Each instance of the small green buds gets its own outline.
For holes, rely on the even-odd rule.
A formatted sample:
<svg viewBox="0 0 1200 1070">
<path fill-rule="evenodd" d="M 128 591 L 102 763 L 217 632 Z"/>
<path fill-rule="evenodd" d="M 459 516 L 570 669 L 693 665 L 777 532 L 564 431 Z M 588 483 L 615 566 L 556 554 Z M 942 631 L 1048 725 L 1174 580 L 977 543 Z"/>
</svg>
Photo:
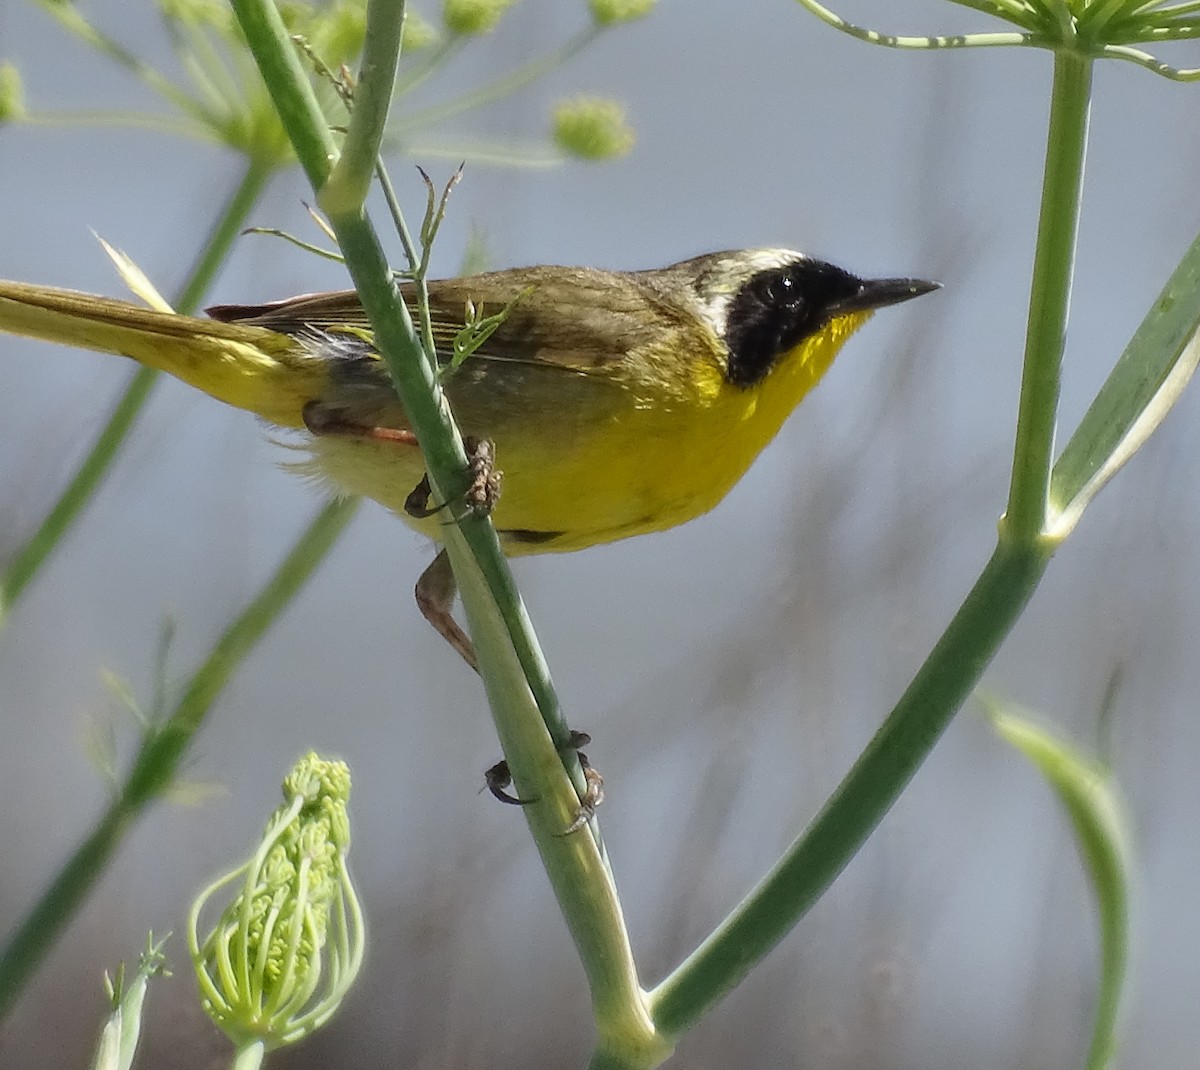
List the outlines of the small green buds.
<svg viewBox="0 0 1200 1070">
<path fill-rule="evenodd" d="M 283 783 L 285 801 L 271 819 L 252 859 L 204 889 L 193 905 L 188 922 L 189 947 L 206 1012 L 239 1048 L 257 1044 L 267 1051 L 300 1040 L 329 1019 L 352 984 L 364 959 L 365 927 L 345 862 L 350 840 L 347 809 L 350 781 L 347 765 L 309 754 L 296 765 Z M 239 893 L 226 905 L 211 932 L 201 941 L 196 934 L 200 913 L 220 888 L 239 880 Z"/>
<path fill-rule="evenodd" d="M 558 146 L 570 154 L 591 160 L 602 160 L 626 155 L 635 143 L 635 131 L 626 123 L 623 106 L 614 101 L 599 98 L 581 97 L 561 103 L 556 107 L 553 117 L 553 137 Z"/>
<path fill-rule="evenodd" d="M 589 0 L 589 6 L 596 24 L 605 27 L 642 18 L 647 15 L 656 4 L 658 0 Z"/>
<path fill-rule="evenodd" d="M 0 63 L 0 124 L 24 119 L 25 112 L 23 86 L 19 71 L 12 63 Z"/>
<path fill-rule="evenodd" d="M 490 32 L 516 0 L 445 0 L 443 8 L 443 18 L 446 26 L 451 32 L 466 35 L 476 35 Z"/>
<path fill-rule="evenodd" d="M 418 12 L 406 6 L 403 46 L 404 52 L 413 52 L 425 49 L 436 43 L 439 37 L 439 31 L 431 22 Z"/>
<path fill-rule="evenodd" d="M 333 2 L 315 5 L 295 2 L 280 5 L 280 13 L 290 33 L 303 38 L 326 65 L 335 70 L 341 65 L 352 63 L 362 50 L 366 31 L 366 5 L 360 0 L 337 0 Z"/>
</svg>

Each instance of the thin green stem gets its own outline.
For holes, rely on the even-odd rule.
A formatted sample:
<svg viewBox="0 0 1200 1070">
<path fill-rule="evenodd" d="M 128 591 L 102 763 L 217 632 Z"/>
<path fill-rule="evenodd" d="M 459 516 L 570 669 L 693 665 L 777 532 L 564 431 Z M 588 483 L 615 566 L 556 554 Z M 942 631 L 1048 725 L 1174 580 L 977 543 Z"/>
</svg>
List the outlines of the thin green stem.
<svg viewBox="0 0 1200 1070">
<path fill-rule="evenodd" d="M 451 529 L 447 543 L 502 747 L 523 796 L 538 800 L 522 808 L 549 879 L 578 950 L 589 983 L 600 1050 L 609 1054 L 610 1067 L 637 1068 L 658 1066 L 670 1052 L 672 1044 L 660 1035 L 650 1020 L 637 972 L 615 884 L 598 840 L 583 831 L 567 837 L 562 834 L 578 806 L 576 790 L 565 777 L 561 755 L 530 700 L 524 669 L 511 643 L 508 631 L 490 594 L 490 583 L 456 529 Z"/>
<path fill-rule="evenodd" d="M 393 0 L 389 3 L 369 3 L 367 9 L 367 26 L 359 79 L 355 88 L 352 111 L 341 155 L 324 185 L 318 192 L 318 202 L 323 211 L 330 216 L 350 211 L 360 211 L 365 201 L 379 158 L 380 147 L 395 86 L 395 76 L 401 48 L 406 0 Z"/>
<path fill-rule="evenodd" d="M 815 820 L 751 894 L 692 955 L 650 993 L 651 1015 L 658 1030 L 673 1037 L 691 1027 L 783 938 L 833 882 L 899 796 L 975 684 L 1027 604 L 1050 559 L 1038 546 L 1021 546 L 1002 540 L 945 632 L 891 713 Z"/>
<path fill-rule="evenodd" d="M 138 113 L 80 109 L 49 112 L 29 111 L 19 120 L 24 124 L 43 127 L 72 126 L 95 128 L 110 127 L 150 130 L 167 134 L 214 142 L 218 141 L 209 127 L 202 125 L 194 120 Z"/>
<path fill-rule="evenodd" d="M 849 22 L 817 0 L 797 0 L 800 4 L 828 25 L 850 36 L 865 42 L 888 48 L 923 50 L 972 47 L 997 47 L 1026 46 L 1039 43 L 1033 35 L 1011 31 L 937 36 L 897 35 L 884 33 Z M 1026 20 L 1013 19 L 1024 25 Z M 983 6 L 972 3 L 965 6 Z"/>
<path fill-rule="evenodd" d="M 45 890 L 31 911 L 8 938 L 0 954 L 0 1021 L 6 1015 L 29 978 L 78 909 L 120 844 L 133 816 L 123 799 L 117 798 Z"/>
<path fill-rule="evenodd" d="M 15 553 L 0 579 L 0 628 L 6 623 L 17 602 L 92 496 L 111 466 L 157 379 L 157 372 L 143 367 L 134 373 L 88 454 L 33 536 Z"/>
<path fill-rule="evenodd" d="M 1053 460 L 1058 403 L 1080 210 L 1090 102 L 1092 60 L 1065 50 L 1055 53 L 1053 81 L 1044 183 L 1033 271 L 1024 363 L 1008 507 L 1003 523 L 1013 539 L 1027 541 L 1041 537 L 1048 520 L 1050 474 Z"/>
<path fill-rule="evenodd" d="M 127 70 L 164 99 L 172 103 L 186 113 L 200 118 L 198 107 L 189 95 L 136 55 L 92 25 L 75 6 L 47 0 L 38 0 L 39 6 L 54 18 L 66 29 L 93 47 L 100 53 Z"/>
<path fill-rule="evenodd" d="M 493 102 L 528 85 L 559 67 L 588 46 L 602 30 L 593 25 L 566 41 L 561 47 L 490 83 L 444 103 L 396 117 L 392 131 L 405 131 L 440 123 L 459 114 Z"/>
<path fill-rule="evenodd" d="M 1057 53 L 1047 159 L 1022 390 L 1013 485 L 998 547 L 956 615 L 896 707 L 811 826 L 751 895 L 688 959 L 650 994 L 654 1022 L 666 1035 L 676 1035 L 692 1025 L 788 932 L 838 875 L 902 791 L 976 682 L 1026 605 L 1046 567 L 1055 543 L 1044 538 L 1055 423 L 1085 154 L 1091 61 L 1066 53 Z"/>
<path fill-rule="evenodd" d="M 404 140 L 403 151 L 409 156 L 425 160 L 439 159 L 513 169 L 547 169 L 562 166 L 569 158 L 565 152 L 559 150 L 548 142 L 499 142 L 472 140 L 454 142 L 413 140 Z M 385 152 L 394 148 L 385 137 Z"/>
<path fill-rule="evenodd" d="M 376 174 L 395 228 L 399 237 L 417 292 L 416 305 L 419 319 L 420 341 L 428 361 L 436 362 L 436 348 L 432 327 L 432 318 L 430 313 L 427 272 L 422 267 L 424 258 L 418 254 L 409 228 L 389 173 L 380 157 L 376 166 Z"/>
<path fill-rule="evenodd" d="M 340 499 L 327 502 L 318 512 L 263 588 L 223 633 L 204 662 L 192 676 L 177 706 L 138 755 L 123 793 L 134 806 L 144 805 L 170 783 L 185 749 L 226 683 L 316 570 L 357 509 L 358 499 Z"/>
<path fill-rule="evenodd" d="M 436 496 L 443 501 L 457 500 L 466 486 L 466 454 L 435 374 L 415 333 L 407 306 L 400 300 L 375 231 L 363 213 L 346 213 L 331 221 L 375 331 L 375 341 L 389 368 L 407 415 L 417 433 Z M 323 188 L 336 154 L 323 116 L 302 68 L 293 58 L 290 38 L 273 4 L 260 0 L 232 0 L 233 7 L 305 172 L 318 193 Z M 467 517 L 460 524 L 474 552 L 483 556 L 481 563 L 530 677 L 539 706 L 555 741 L 565 748 L 570 735 L 534 635 L 490 523 L 485 518 Z M 377 24 L 398 33 L 395 19 L 379 18 Z M 573 761 L 573 780 L 582 789 L 582 775 Z M 353 260 L 348 247 L 357 250 Z M 370 265 L 369 271 L 354 264 Z"/>
<path fill-rule="evenodd" d="M 86 457 L 35 533 L 16 553 L 0 578 L 0 628 L 5 623 L 13 607 L 93 496 L 110 468 L 148 398 L 159 373 L 141 367 L 134 373 Z M 219 268 L 271 174 L 269 165 L 252 160 L 239 184 L 222 209 L 205 246 L 177 297 L 176 307 L 182 314 L 194 311 Z"/>
<path fill-rule="evenodd" d="M 212 283 L 274 172 L 274 165 L 268 161 L 251 158 L 241 181 L 217 218 L 209 235 L 187 278 L 174 299 L 173 306 L 179 313 L 186 315 L 194 314 Z"/>
<path fill-rule="evenodd" d="M 0 951 L 0 1014 L 1 1018 L 106 869 L 131 822 L 171 784 L 186 749 L 225 683 L 299 592 L 355 512 L 356 501 L 340 501 L 325 505 L 259 594 L 226 630 L 206 660 L 193 675 L 180 701 L 161 724 L 151 726 L 125 782 L 106 811 Z"/>
<path fill-rule="evenodd" d="M 414 62 L 410 53 L 406 60 L 407 66 L 401 65 L 398 71 L 395 93 L 397 99 L 414 90 L 447 62 L 470 39 L 462 35 L 453 35 L 442 40 L 429 48 Z"/>
</svg>

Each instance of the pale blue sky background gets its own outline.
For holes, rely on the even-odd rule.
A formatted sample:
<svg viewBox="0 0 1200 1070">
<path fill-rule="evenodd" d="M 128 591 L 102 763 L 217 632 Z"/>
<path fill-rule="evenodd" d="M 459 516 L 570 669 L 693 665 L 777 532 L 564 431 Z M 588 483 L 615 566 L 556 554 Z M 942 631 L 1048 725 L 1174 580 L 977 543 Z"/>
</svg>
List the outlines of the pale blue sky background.
<svg viewBox="0 0 1200 1070">
<path fill-rule="evenodd" d="M 639 135 L 637 150 L 618 163 L 529 172 L 468 166 L 438 250 L 438 269 L 453 273 L 470 227 L 483 227 L 495 265 L 553 262 L 644 268 L 720 247 L 787 244 L 863 273 L 928 275 L 946 290 L 872 321 L 735 492 L 714 513 L 675 532 L 515 566 L 573 723 L 589 729 L 609 787 L 604 826 L 647 982 L 667 971 L 747 889 L 814 812 L 894 701 L 988 556 L 1005 495 L 1051 62 L 1039 52 L 904 55 L 865 47 L 824 28 L 792 2 L 663 2 L 650 19 L 611 34 L 566 68 L 509 102 L 462 118 L 445 139 L 541 136 L 552 101 L 578 90 L 622 97 Z M 278 1065 L 513 1067 L 578 1065 L 590 1038 L 583 979 L 519 815 L 476 794 L 482 770 L 499 756 L 478 685 L 418 617 L 409 593 L 430 549 L 380 509 L 367 504 L 332 559 L 228 690 L 197 745 L 188 776 L 227 789 L 198 807 L 163 807 L 137 828 L 108 878 L 0 1036 L 0 1065 L 79 1065 L 101 1008 L 100 972 L 140 948 L 146 928 L 179 930 L 189 895 L 251 842 L 290 762 L 309 746 L 344 755 L 355 771 L 355 862 L 373 927 L 369 975 L 331 1032 Z M 681 1067 L 1037 1067 L 1081 1064 L 1096 959 L 1090 900 L 1071 841 L 1047 788 L 967 709 L 884 825 L 799 930 L 680 1048 Z M 99 674 L 111 669 L 145 695 L 163 619 L 178 623 L 172 664 L 184 674 L 264 577 L 319 501 L 311 489 L 277 469 L 282 453 L 249 417 L 164 381 L 115 475 L 1 637 L 0 928 L 8 927 L 86 828 L 103 792 L 81 744 L 85 724 L 113 713 Z M 1137 990 L 1128 1015 L 1127 1066 L 1191 1066 L 1197 1045 L 1198 711 L 1196 392 L 1086 517 L 986 679 L 1090 746 L 1109 679 L 1118 671 L 1114 762 L 1130 799 L 1142 863 Z M 0 130 L 0 275 L 117 294 L 121 288 L 88 228 L 124 249 L 169 293 L 240 167 L 214 148 L 139 132 L 25 127 Z M 1127 65 L 1100 69 L 1063 411 L 1069 429 L 1200 223 L 1195 195 L 1197 87 L 1176 86 Z M 39 516 L 129 372 L 120 361 L 0 339 L 0 553 L 17 543 Z M 149 107 L 140 88 L 90 56 L 25 0 L 0 0 L 0 56 L 19 63 L 35 108 Z M 528 0 L 450 71 L 467 82 L 505 72 L 584 25 L 582 2 Z M 265 238 L 243 240 L 211 299 L 247 302 L 344 284 L 340 270 Z M 157 1066 L 204 1067 L 211 1040 L 186 1003 L 188 981 L 177 942 L 178 976 L 154 1004 Z M 845 13 L 896 31 L 946 33 L 986 21 L 939 2 L 847 3 Z M 93 0 L 86 10 L 129 45 L 168 63 L 164 39 L 144 0 Z M 306 186 L 295 173 L 275 181 L 253 221 L 304 232 Z M 423 194 L 407 161 L 393 169 L 413 206 Z M 444 176 L 457 161 L 422 152 L 415 161 Z"/>
</svg>

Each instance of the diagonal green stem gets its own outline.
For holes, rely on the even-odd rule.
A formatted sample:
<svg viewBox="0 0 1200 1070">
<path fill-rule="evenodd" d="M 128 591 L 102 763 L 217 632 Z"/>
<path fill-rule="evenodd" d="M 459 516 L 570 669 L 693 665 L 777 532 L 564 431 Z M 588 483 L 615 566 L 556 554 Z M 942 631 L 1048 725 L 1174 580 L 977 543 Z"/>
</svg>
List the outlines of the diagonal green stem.
<svg viewBox="0 0 1200 1070">
<path fill-rule="evenodd" d="M 186 749 L 224 685 L 308 580 L 355 512 L 356 500 L 325 504 L 259 594 L 225 631 L 209 656 L 191 678 L 181 699 L 166 719 L 149 730 L 128 777 L 93 830 L 72 855 L 0 952 L 0 1017 L 6 1013 L 25 984 L 106 869 L 128 828 L 173 780 Z"/>
<path fill-rule="evenodd" d="M 949 626 L 886 721 L 807 831 L 735 912 L 682 964 L 649 994 L 652 1019 L 661 1032 L 674 1037 L 691 1026 L 785 936 L 834 880 L 890 808 L 967 697 L 1032 596 L 1057 543 L 1044 535 L 1062 357 L 1074 256 L 1086 140 L 1091 60 L 1056 52 L 1054 87 L 1014 468 L 1008 511 L 996 550 Z"/>
<path fill-rule="evenodd" d="M 563 731 L 562 722 L 546 722 L 530 690 L 531 678 L 521 658 L 537 647 L 490 520 L 483 516 L 467 516 L 446 527 L 445 542 L 460 589 L 483 680 L 504 751 L 522 794 L 536 801 L 522 808 L 588 975 L 602 1045 L 642 1053 L 641 1064 L 652 1065 L 665 1050 L 647 1018 L 616 890 L 596 840 L 587 832 L 562 836 L 578 803 L 577 787 L 566 777 L 555 735 Z M 329 219 L 373 329 L 375 345 L 387 363 L 408 418 L 420 442 L 435 495 L 444 502 L 459 499 L 466 485 L 466 455 L 434 372 L 424 354 L 373 227 L 363 208 L 340 203 Z M 288 57 L 293 48 L 271 0 L 232 0 L 233 7 L 303 166 L 320 197 L 330 169 L 329 136 L 303 72 Z M 394 19 L 368 17 L 371 25 L 398 28 Z M 398 0 L 369 0 L 395 10 Z M 364 64 L 364 78 L 373 74 Z"/>
<path fill-rule="evenodd" d="M 774 869 L 704 943 L 650 994 L 651 1013 L 657 1028 L 672 1037 L 691 1027 L 773 949 L 834 881 L 902 792 L 970 692 L 1030 599 L 1050 558 L 1037 550 L 1002 543 L 899 702 L 807 831 L 789 849 Z"/>
<path fill-rule="evenodd" d="M 216 220 L 209 235 L 186 280 L 173 301 L 173 306 L 179 314 L 190 315 L 195 313 L 245 225 L 247 219 L 262 195 L 275 170 L 275 164 L 268 160 L 250 158 L 247 163 L 246 171 Z"/>
<path fill-rule="evenodd" d="M 0 629 L 5 623 L 12 608 L 91 499 L 111 467 L 148 398 L 159 373 L 149 368 L 139 368 L 133 375 L 88 454 L 33 536 L 17 551 L 0 578 Z M 269 165 L 252 160 L 239 184 L 222 210 L 204 248 L 176 299 L 176 309 L 182 313 L 193 312 L 228 253 L 235 239 L 272 173 Z"/>
</svg>

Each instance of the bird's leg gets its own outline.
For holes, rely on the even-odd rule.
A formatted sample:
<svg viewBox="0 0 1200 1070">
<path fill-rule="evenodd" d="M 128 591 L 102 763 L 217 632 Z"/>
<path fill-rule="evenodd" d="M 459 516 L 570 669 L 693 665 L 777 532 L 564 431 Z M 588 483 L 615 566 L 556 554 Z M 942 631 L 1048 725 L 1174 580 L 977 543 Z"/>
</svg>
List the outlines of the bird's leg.
<svg viewBox="0 0 1200 1070">
<path fill-rule="evenodd" d="M 447 551 L 443 548 L 420 576 L 415 588 L 415 600 L 423 616 L 472 668 L 478 671 L 477 657 L 471 640 L 454 619 L 452 613 L 457 587 Z M 470 513 L 490 513 L 499 495 L 501 474 L 494 466 L 495 450 L 490 440 L 468 437 L 465 442 L 470 458 L 469 471 L 471 481 L 462 499 L 463 507 Z M 568 746 L 576 750 L 587 785 L 575 817 L 562 835 L 572 835 L 592 818 L 604 797 L 603 778 L 579 748 L 591 742 L 587 733 L 572 731 Z M 417 442 L 411 433 L 384 428 L 365 428 L 339 423 L 321 411 L 319 420 L 314 420 L 311 402 L 304 412 L 306 425 L 315 433 L 347 433 L 382 441 Z M 507 792 L 513 781 L 507 762 L 502 760 L 485 772 L 486 788 L 501 802 L 526 806 L 537 798 L 522 799 Z M 404 510 L 417 519 L 428 518 L 445 508 L 445 504 L 431 505 L 432 490 L 426 474 L 407 497 Z"/>
<path fill-rule="evenodd" d="M 447 552 L 443 548 L 418 579 L 415 589 L 415 598 L 418 607 L 425 618 L 434 628 L 462 657 L 472 669 L 479 670 L 473 644 L 451 615 L 457 587 Z"/>
<path fill-rule="evenodd" d="M 591 742 L 591 737 L 585 732 L 572 730 L 569 745 L 575 749 L 585 781 L 585 791 L 580 798 L 574 821 L 559 835 L 570 836 L 585 826 L 595 815 L 597 809 L 604 800 L 604 781 L 599 771 L 592 766 L 586 754 L 578 748 Z"/>
<path fill-rule="evenodd" d="M 417 582 L 415 593 L 417 604 L 424 616 L 433 626 L 460 654 L 472 668 L 478 668 L 474 648 L 469 639 L 453 618 L 451 612 L 456 591 L 456 584 L 446 551 L 442 549 Z M 464 442 L 470 457 L 469 469 L 470 482 L 462 500 L 462 506 L 468 513 L 485 514 L 491 511 L 499 495 L 501 473 L 494 468 L 495 446 L 488 440 L 469 437 Z M 442 510 L 446 505 L 430 505 L 431 489 L 427 474 L 408 496 L 405 503 L 405 511 L 417 519 L 427 518 Z"/>
<path fill-rule="evenodd" d="M 567 747 L 575 750 L 584 775 L 586 787 L 572 822 L 560 835 L 567 836 L 576 832 L 592 818 L 604 798 L 603 777 L 590 763 L 586 755 L 579 748 L 589 743 L 592 739 L 587 733 L 572 730 Z M 537 801 L 537 797 L 523 798 L 510 794 L 507 789 L 512 785 L 512 777 L 507 761 L 502 760 L 485 771 L 485 787 L 501 802 L 514 805 L 528 805 Z"/>
<path fill-rule="evenodd" d="M 426 619 L 450 644 L 474 670 L 479 671 L 473 644 L 454 619 L 451 612 L 456 592 L 456 586 L 447 551 L 442 549 L 418 580 L 415 591 L 417 605 Z M 577 751 L 586 786 L 572 823 L 561 834 L 570 835 L 582 828 L 594 815 L 604 797 L 603 778 L 580 749 L 591 741 L 586 733 L 572 730 L 567 746 Z M 512 776 L 507 761 L 502 760 L 485 771 L 485 786 L 496 799 L 509 804 L 526 805 L 537 801 L 537 797 L 523 798 L 510 794 L 507 789 L 512 785 Z"/>
<path fill-rule="evenodd" d="M 420 445 L 413 431 L 388 427 L 357 424 L 347 419 L 318 400 L 306 402 L 302 410 L 302 418 L 308 431 L 314 435 L 335 435 L 413 446 Z"/>
<path fill-rule="evenodd" d="M 508 790 L 512 784 L 512 775 L 507 761 L 503 759 L 485 771 L 484 775 L 486 788 L 498 801 L 512 805 L 529 805 L 537 801 L 537 797 L 523 798 L 510 794 Z"/>
<path fill-rule="evenodd" d="M 473 646 L 465 633 L 454 620 L 451 612 L 456 592 L 456 585 L 446 552 L 442 549 L 418 580 L 415 590 L 416 602 L 423 616 L 450 644 L 474 670 L 478 668 Z M 419 446 L 416 436 L 409 430 L 355 423 L 318 400 L 311 400 L 303 407 L 302 414 L 306 428 L 314 435 L 335 435 L 359 438 L 376 442 Z M 494 448 L 490 441 L 467 439 L 466 444 L 471 456 L 469 471 L 471 480 L 464 498 L 464 507 L 470 511 L 489 511 L 498 497 L 500 474 L 493 468 Z M 431 491 L 428 476 L 424 476 L 405 501 L 405 510 L 415 518 L 424 519 L 440 511 L 444 506 L 430 506 Z"/>
<path fill-rule="evenodd" d="M 490 440 L 467 436 L 464 441 L 469 460 L 467 469 L 470 481 L 461 499 L 461 512 L 455 519 L 468 515 L 486 515 L 490 513 L 499 499 L 503 473 L 495 467 L 495 446 Z M 405 500 L 405 512 L 417 519 L 426 519 L 445 509 L 451 503 L 431 504 L 432 490 L 426 474 Z"/>
</svg>

